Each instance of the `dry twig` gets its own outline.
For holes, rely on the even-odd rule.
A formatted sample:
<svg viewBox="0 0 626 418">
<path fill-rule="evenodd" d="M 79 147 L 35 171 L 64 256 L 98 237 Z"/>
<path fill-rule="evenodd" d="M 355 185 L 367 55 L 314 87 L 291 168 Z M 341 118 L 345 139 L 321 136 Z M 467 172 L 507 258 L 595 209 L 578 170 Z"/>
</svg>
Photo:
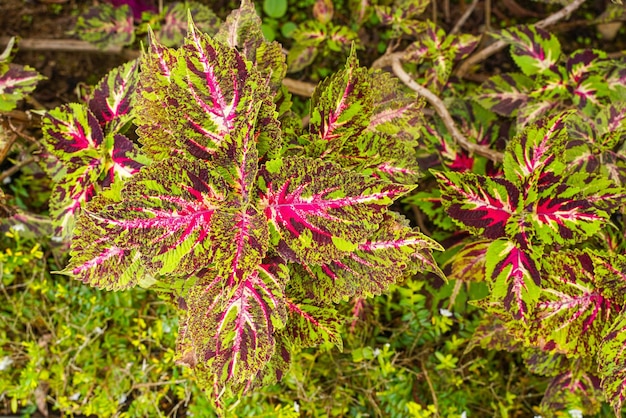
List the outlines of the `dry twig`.
<svg viewBox="0 0 626 418">
<path fill-rule="evenodd" d="M 452 30 L 450 31 L 450 35 L 452 35 L 460 31 L 461 28 L 470 16 L 476 7 L 478 3 L 479 0 L 473 0 L 469 7 L 467 8 L 463 14 L 456 23 Z"/>
<path fill-rule="evenodd" d="M 393 60 L 391 65 L 394 73 L 402 82 L 422 96 L 431 104 L 437 113 L 442 119 L 446 127 L 453 138 L 461 147 L 469 152 L 483 156 L 495 162 L 501 162 L 503 159 L 503 154 L 488 147 L 476 144 L 471 142 L 460 132 L 442 100 L 429 90 L 416 82 L 412 78 L 403 68 L 400 60 L 396 58 Z"/>
</svg>

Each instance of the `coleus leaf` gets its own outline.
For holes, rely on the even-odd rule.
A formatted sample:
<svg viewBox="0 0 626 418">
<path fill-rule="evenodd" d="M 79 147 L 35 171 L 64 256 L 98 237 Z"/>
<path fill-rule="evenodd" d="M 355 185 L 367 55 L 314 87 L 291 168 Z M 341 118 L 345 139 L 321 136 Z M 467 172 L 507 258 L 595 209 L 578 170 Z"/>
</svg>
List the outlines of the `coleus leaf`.
<svg viewBox="0 0 626 418">
<path fill-rule="evenodd" d="M 71 275 L 75 278 L 94 287 L 110 290 L 123 290 L 132 287 L 145 280 L 149 274 L 138 251 L 136 246 L 129 246 L 124 248 L 114 244 L 114 236 L 108 235 L 106 229 L 95 223 L 87 216 L 79 216 L 74 230 L 75 238 L 72 243 L 71 258 L 69 265 L 59 273 Z M 99 209 L 110 203 L 109 198 L 100 195 L 91 201 L 89 206 L 92 211 Z M 88 236 L 92 239 L 82 239 Z"/>
<path fill-rule="evenodd" d="M 88 104 L 88 108 L 96 117 L 100 125 L 105 132 L 123 133 L 122 128 L 134 118 L 131 114 L 131 104 L 138 80 L 138 70 L 139 64 L 137 60 L 133 60 L 111 71 L 100 81 L 91 94 Z"/>
<path fill-rule="evenodd" d="M 289 314 L 287 324 L 284 330 L 284 334 L 288 337 L 292 344 L 297 347 L 312 347 L 329 341 L 341 350 L 343 349 L 343 341 L 341 335 L 342 323 L 336 310 L 332 307 L 316 301 L 299 299 L 289 299 L 287 305 Z"/>
<path fill-rule="evenodd" d="M 128 5 L 123 5 L 119 7 L 114 7 L 106 2 L 88 9 L 88 11 L 80 15 L 74 29 L 79 38 L 83 40 L 91 43 L 103 49 L 109 46 L 123 46 L 132 44 L 135 38 L 134 25 L 134 19 L 132 11 Z"/>
<path fill-rule="evenodd" d="M 532 347 L 528 348 L 524 348 L 522 354 L 524 363 L 530 372 L 544 376 L 555 376 L 567 370 L 572 366 L 568 357 L 561 353 L 552 351 L 542 350 L 541 348 Z M 575 358 L 572 363 L 576 362 L 577 358 Z"/>
<path fill-rule="evenodd" d="M 262 371 L 275 352 L 275 343 L 274 332 L 284 327 L 287 319 L 287 310 L 288 302 L 285 297 L 284 288 L 289 276 L 287 267 L 279 262 L 260 265 L 243 276 L 232 287 L 224 288 L 219 278 L 212 280 L 208 277 L 203 279 L 191 289 L 187 298 L 188 313 L 184 322 L 181 326 L 183 340 L 179 339 L 180 360 L 200 371 L 210 370 L 211 374 L 196 373 L 200 385 L 212 391 L 219 397 L 227 387 L 240 386 L 245 390 L 251 387 L 258 373 Z"/>
<path fill-rule="evenodd" d="M 540 296 L 540 284 L 541 280 L 537 255 L 533 256 L 531 250 L 521 248 L 515 243 L 505 239 L 499 239 L 492 242 L 487 251 L 486 260 L 486 276 L 490 279 L 491 297 L 492 301 L 503 301 L 505 308 L 518 320 L 526 320 L 532 312 L 534 307 Z"/>
<path fill-rule="evenodd" d="M 58 158 L 59 170 L 55 168 L 50 174 L 56 182 L 51 207 L 58 235 L 64 237 L 69 236 L 73 222 L 72 217 L 77 214 L 83 204 L 89 201 L 100 188 L 109 186 L 116 177 L 125 178 L 135 174 L 148 160 L 139 151 L 130 140 L 120 134 L 110 134 L 105 136 L 94 114 L 83 105 L 73 103 L 49 111 L 43 119 L 42 128 L 46 150 L 52 155 Z M 44 170 L 49 168 L 44 165 Z"/>
<path fill-rule="evenodd" d="M 204 5 L 194 1 L 186 1 L 182 2 L 176 2 L 166 5 L 162 13 L 162 17 L 163 21 L 158 32 L 159 41 L 164 45 L 168 47 L 180 46 L 188 30 L 188 19 L 189 14 L 197 28 L 210 35 L 215 34 L 220 26 L 221 20 L 215 15 L 211 9 Z"/>
<path fill-rule="evenodd" d="M 548 181 L 551 177 L 549 172 L 556 170 L 555 174 L 560 174 L 564 168 L 556 165 L 550 166 L 553 161 L 557 160 L 564 150 L 568 137 L 565 123 L 570 113 L 566 112 L 552 118 L 546 118 L 528 127 L 521 133 L 515 136 L 513 140 L 509 142 L 504 158 L 504 170 L 506 178 L 517 185 L 527 184 L 533 181 L 541 183 Z"/>
<path fill-rule="evenodd" d="M 461 280 L 465 282 L 469 282 L 473 281 L 478 282 L 485 280 L 485 267 L 487 251 L 491 242 L 490 240 L 478 240 L 466 244 L 447 261 L 444 265 L 444 271 L 449 271 L 447 275 L 450 280 Z"/>
<path fill-rule="evenodd" d="M 236 50 L 216 42 L 206 35 L 199 32 L 191 25 L 189 35 L 186 39 L 180 53 L 155 45 L 145 62 L 152 71 L 142 71 L 137 106 L 142 108 L 138 120 L 141 141 L 160 158 L 165 158 L 168 151 L 206 160 L 211 159 L 222 144 L 225 137 L 235 133 L 240 126 L 248 126 L 254 122 L 260 103 L 252 99 L 262 96 L 263 91 L 259 85 L 258 73 L 251 72 L 251 65 Z M 160 71 L 155 76 L 154 70 Z"/>
<path fill-rule="evenodd" d="M 586 196 L 581 193 L 575 194 L 578 190 L 569 184 L 558 182 L 539 188 L 538 193 L 528 193 L 530 197 L 526 201 L 524 206 L 526 210 L 524 220 L 519 224 L 525 241 L 533 238 L 544 244 L 556 243 L 561 244 L 579 242 L 597 232 L 608 220 L 610 215 L 593 202 L 597 196 Z M 607 196 L 607 199 L 615 200 L 615 196 Z"/>
<path fill-rule="evenodd" d="M 512 45 L 511 52 L 513 59 L 525 75 L 541 74 L 551 69 L 557 62 L 561 53 L 561 48 L 558 40 L 555 35 L 533 25 L 527 25 L 503 30 L 493 35 Z"/>
<path fill-rule="evenodd" d="M 309 129 L 312 144 L 320 144 L 319 148 L 315 147 L 310 150 L 320 151 L 322 156 L 339 149 L 347 141 L 360 135 L 368 125 L 372 114 L 373 98 L 369 91 L 371 87 L 368 82 L 370 78 L 368 70 L 358 66 L 355 51 L 352 51 L 344 70 L 338 72 L 318 85 L 311 99 L 311 111 Z"/>
<path fill-rule="evenodd" d="M 260 207 L 280 237 L 279 252 L 286 260 L 309 264 L 321 264 L 343 258 L 346 252 L 352 251 L 377 229 L 389 204 L 396 198 L 409 191 L 412 187 L 369 179 L 359 174 L 347 171 L 335 164 L 314 159 L 294 157 L 285 158 L 276 165 L 267 163 L 261 174 L 263 180 Z"/>
<path fill-rule="evenodd" d="M 599 400 L 605 398 L 600 388 L 600 379 L 594 374 L 579 370 L 568 370 L 554 377 L 550 382 L 545 392 L 540 405 L 541 410 L 544 415 L 556 411 L 569 410 L 567 411 L 578 410 L 581 414 L 590 415 L 595 415 L 600 411 L 601 405 Z"/>
<path fill-rule="evenodd" d="M 330 300 L 337 303 L 355 296 L 364 297 L 378 295 L 386 291 L 390 285 L 408 275 L 414 274 L 418 270 L 433 269 L 443 277 L 436 264 L 426 266 L 420 260 L 428 259 L 431 249 L 443 250 L 438 244 L 408 226 L 408 221 L 400 215 L 391 212 L 385 216 L 378 230 L 352 253 L 342 259 L 319 266 L 304 266 L 296 265 L 292 267 L 293 275 L 299 279 L 292 287 L 297 287 L 308 298 L 315 300 Z"/>
<path fill-rule="evenodd" d="M 532 79 L 520 73 L 508 73 L 490 77 L 487 81 L 483 82 L 471 98 L 487 109 L 503 116 L 516 116 L 519 109 L 529 101 L 528 93 L 532 89 L 534 84 Z"/>
<path fill-rule="evenodd" d="M 47 78 L 28 66 L 23 66 L 0 61 L 0 111 L 4 112 L 8 112 L 16 108 L 18 102 L 35 89 L 38 82 Z"/>
<path fill-rule="evenodd" d="M 441 198 L 446 211 L 458 224 L 462 225 L 476 235 L 481 235 L 487 238 L 496 239 L 505 236 L 505 228 L 507 224 L 516 214 L 520 200 L 520 192 L 514 184 L 504 178 L 491 178 L 475 175 L 471 173 L 433 172 L 440 185 L 442 193 Z"/>
<path fill-rule="evenodd" d="M 225 22 L 220 27 L 214 38 L 217 42 L 227 45 L 233 48 L 238 48 L 249 61 L 264 65 L 263 60 L 257 60 L 258 56 L 257 51 L 263 44 L 267 44 L 263 35 L 261 28 L 261 20 L 257 13 L 252 1 L 248 0 L 242 0 L 240 7 L 230 13 Z"/>
<path fill-rule="evenodd" d="M 424 102 L 412 94 L 406 93 L 402 90 L 399 79 L 386 72 L 373 70 L 370 74 L 370 92 L 372 96 L 373 108 L 367 131 L 375 131 L 395 136 L 405 140 L 413 142 L 418 135 L 423 119 L 422 109 Z"/>
<path fill-rule="evenodd" d="M 612 324 L 608 324 L 602 341 L 599 348 L 598 361 L 599 366 L 598 369 L 601 380 L 601 386 L 608 401 L 614 409 L 616 416 L 619 415 L 626 396 L 626 315 L 623 309 Z"/>
<path fill-rule="evenodd" d="M 475 330 L 469 343 L 465 351 L 466 353 L 478 346 L 484 349 L 497 350 L 505 350 L 511 352 L 520 351 L 523 346 L 522 342 L 514 336 L 510 329 L 510 321 L 506 313 L 500 312 L 493 312 L 487 310 L 488 314 L 482 316 L 480 323 Z M 481 304 L 485 307 L 485 300 L 481 300 Z M 501 310 L 496 308 L 496 311 Z"/>
<path fill-rule="evenodd" d="M 420 171 L 413 155 L 415 142 L 404 140 L 397 136 L 375 132 L 366 132 L 343 145 L 339 153 L 335 154 L 332 159 L 343 167 L 375 178 L 408 185 L 416 183 L 420 176 Z"/>
<path fill-rule="evenodd" d="M 220 222 L 214 222 L 216 213 L 226 198 L 227 189 L 223 181 L 200 161 L 193 162 L 174 157 L 150 165 L 127 181 L 121 192 L 123 198 L 121 202 L 108 202 L 100 208 L 87 207 L 87 215 L 109 235 L 115 237 L 114 244 L 122 248 L 138 248 L 146 264 L 154 274 L 163 274 L 174 273 L 178 275 L 192 274 L 207 266 L 213 255 L 212 241 L 231 230 L 231 226 Z M 75 241 L 88 240 L 88 236 L 77 236 Z"/>
<path fill-rule="evenodd" d="M 534 318 L 534 324 L 531 328 L 531 339 L 535 345 L 571 355 L 594 356 L 599 344 L 606 323 L 611 322 L 613 309 L 611 300 L 604 296 L 599 287 L 599 276 L 594 270 L 594 264 L 588 251 L 560 251 L 543 258 L 543 268 L 544 274 L 540 299 L 537 303 Z"/>
</svg>

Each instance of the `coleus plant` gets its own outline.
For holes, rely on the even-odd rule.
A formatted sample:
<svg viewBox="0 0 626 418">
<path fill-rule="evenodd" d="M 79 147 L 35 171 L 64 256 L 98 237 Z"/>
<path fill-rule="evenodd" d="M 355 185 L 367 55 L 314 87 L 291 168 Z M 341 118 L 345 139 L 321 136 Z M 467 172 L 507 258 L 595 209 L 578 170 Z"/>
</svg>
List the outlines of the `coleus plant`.
<svg viewBox="0 0 626 418">
<path fill-rule="evenodd" d="M 451 277 L 466 280 L 485 280 L 490 288 L 490 297 L 477 303 L 487 314 L 475 337 L 482 347 L 524 351 L 529 369 L 554 378 L 542 402 L 546 416 L 561 407 L 574 405 L 586 413 L 597 413 L 603 393 L 618 413 L 625 398 L 623 339 L 624 305 L 624 254 L 615 244 L 611 215 L 618 212 L 626 197 L 619 176 L 613 176 L 598 164 L 580 164 L 587 143 L 580 139 L 581 125 L 587 123 L 580 112 L 569 111 L 531 124 L 509 142 L 505 153 L 502 176 L 487 176 L 466 172 L 433 172 L 440 185 L 442 203 L 450 217 L 476 238 L 464 246 L 451 260 Z M 587 129 L 588 136 L 602 143 L 607 135 L 622 144 L 626 136 L 626 104 L 608 106 L 596 115 L 595 124 Z M 578 152 L 565 152 L 576 148 Z"/>
<path fill-rule="evenodd" d="M 320 84 L 312 97 L 309 126 L 305 129 L 291 110 L 290 95 L 281 83 L 287 68 L 280 44 L 265 42 L 254 6 L 246 0 L 235 10 L 213 38 L 199 31 L 192 22 L 182 47 L 171 50 L 151 36 L 149 48 L 138 63 L 129 63 L 104 78 L 86 105 L 72 104 L 53 110 L 45 117 L 44 135 L 59 191 L 54 196 L 58 226 L 69 229 L 65 215 L 78 215 L 71 236 L 71 260 L 63 272 L 93 286 L 119 291 L 136 285 L 151 286 L 170 295 L 181 313 L 177 348 L 179 361 L 194 368 L 200 385 L 220 399 L 281 378 L 288 368 L 291 350 L 329 342 L 341 348 L 341 320 L 335 304 L 353 298 L 383 293 L 390 285 L 425 269 L 440 273 L 430 253 L 441 246 L 413 228 L 403 216 L 388 209 L 391 202 L 412 190 L 419 174 L 413 155 L 422 102 L 402 93 L 398 82 L 391 75 L 359 67 L 353 51 L 344 69 Z M 123 135 L 131 120 L 137 127 L 139 147 Z"/>
</svg>

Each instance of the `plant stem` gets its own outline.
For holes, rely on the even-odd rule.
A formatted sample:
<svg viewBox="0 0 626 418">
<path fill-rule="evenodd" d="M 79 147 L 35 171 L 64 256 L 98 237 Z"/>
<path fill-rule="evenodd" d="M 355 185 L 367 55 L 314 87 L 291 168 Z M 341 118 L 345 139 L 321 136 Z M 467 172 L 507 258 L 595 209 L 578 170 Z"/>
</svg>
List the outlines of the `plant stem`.
<svg viewBox="0 0 626 418">
<path fill-rule="evenodd" d="M 391 65 L 394 73 L 402 82 L 422 96 L 431 104 L 437 113 L 442 119 L 451 136 L 461 147 L 469 152 L 483 156 L 495 162 L 501 162 L 503 159 L 503 154 L 488 147 L 476 144 L 471 142 L 460 132 L 442 100 L 429 90 L 415 82 L 408 73 L 405 72 L 399 59 L 396 58 L 392 60 Z"/>
<path fill-rule="evenodd" d="M 476 7 L 478 3 L 479 0 L 473 0 L 469 7 L 467 8 L 463 14 L 456 23 L 452 30 L 450 31 L 449 35 L 452 35 L 460 31 L 461 28 L 470 16 Z"/>
<path fill-rule="evenodd" d="M 504 48 L 507 44 L 506 42 L 499 40 L 471 56 L 461 64 L 455 73 L 456 76 L 463 77 L 469 70 L 472 66 L 484 60 L 490 56 Z M 535 24 L 536 27 L 543 28 L 547 27 L 568 16 L 583 4 L 586 0 L 574 0 L 574 1 L 557 12 L 540 21 Z"/>
</svg>

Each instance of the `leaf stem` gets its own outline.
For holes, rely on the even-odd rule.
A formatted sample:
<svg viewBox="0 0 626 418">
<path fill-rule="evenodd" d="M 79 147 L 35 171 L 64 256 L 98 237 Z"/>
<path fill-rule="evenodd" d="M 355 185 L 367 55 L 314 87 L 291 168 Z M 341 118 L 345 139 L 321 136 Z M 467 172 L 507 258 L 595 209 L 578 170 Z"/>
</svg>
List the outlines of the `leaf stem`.
<svg viewBox="0 0 626 418">
<path fill-rule="evenodd" d="M 488 147 L 476 144 L 471 142 L 460 132 L 442 100 L 428 89 L 415 82 L 407 72 L 403 68 L 400 61 L 397 57 L 392 59 L 391 64 L 394 73 L 402 82 L 422 96 L 431 104 L 437 113 L 442 119 L 446 127 L 454 140 L 464 149 L 471 153 L 483 156 L 495 162 L 501 162 L 503 159 L 503 154 Z"/>
<path fill-rule="evenodd" d="M 462 78 L 469 70 L 472 66 L 484 60 L 504 48 L 508 44 L 500 39 L 471 56 L 461 64 L 455 72 L 455 75 Z M 555 23 L 569 15 L 581 6 L 586 0 L 575 0 L 568 5 L 551 15 L 535 24 L 535 27 L 544 28 Z"/>
</svg>

